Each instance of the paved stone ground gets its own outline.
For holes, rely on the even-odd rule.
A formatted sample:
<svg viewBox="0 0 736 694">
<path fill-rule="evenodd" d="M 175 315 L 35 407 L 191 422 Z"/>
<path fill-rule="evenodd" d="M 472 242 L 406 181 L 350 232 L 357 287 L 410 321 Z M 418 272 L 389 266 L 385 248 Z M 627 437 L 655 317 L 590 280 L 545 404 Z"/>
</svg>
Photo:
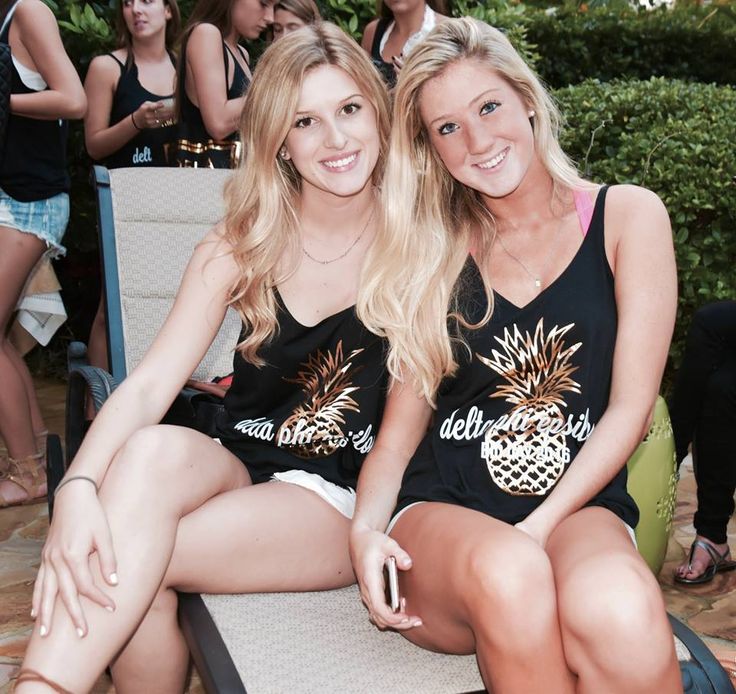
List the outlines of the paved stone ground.
<svg viewBox="0 0 736 694">
<path fill-rule="evenodd" d="M 736 572 L 720 574 L 709 584 L 699 587 L 685 587 L 672 583 L 673 568 L 683 560 L 694 535 L 692 517 L 695 507 L 695 486 L 691 469 L 685 464 L 679 485 L 673 534 L 668 547 L 667 558 L 659 579 L 669 611 L 699 633 L 728 670 L 736 685 Z M 44 504 L 0 510 L 0 694 L 7 692 L 21 660 L 32 628 L 29 613 L 32 588 L 40 552 L 48 527 L 47 513 Z M 57 382 L 40 381 L 37 387 L 50 431 L 63 432 L 65 385 Z M 108 677 L 102 677 L 94 689 L 95 694 L 106 694 L 114 691 Z M 203 690 L 195 672 L 188 690 L 189 694 L 201 694 Z M 731 545 L 736 551 L 736 522 L 732 519 L 728 529 Z"/>
</svg>

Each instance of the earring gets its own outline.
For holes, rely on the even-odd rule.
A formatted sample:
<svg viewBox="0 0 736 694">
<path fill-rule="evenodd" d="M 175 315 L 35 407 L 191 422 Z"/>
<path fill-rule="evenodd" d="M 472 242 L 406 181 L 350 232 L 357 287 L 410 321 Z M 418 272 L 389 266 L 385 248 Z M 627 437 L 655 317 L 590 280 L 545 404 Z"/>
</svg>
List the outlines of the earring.
<svg viewBox="0 0 736 694">
<path fill-rule="evenodd" d="M 285 146 L 282 146 L 279 151 L 278 155 L 281 159 L 285 160 L 289 160 L 290 156 L 287 151 Z"/>
<path fill-rule="evenodd" d="M 528 116 L 529 118 L 533 118 L 536 114 L 535 110 L 529 110 L 528 112 Z"/>
</svg>

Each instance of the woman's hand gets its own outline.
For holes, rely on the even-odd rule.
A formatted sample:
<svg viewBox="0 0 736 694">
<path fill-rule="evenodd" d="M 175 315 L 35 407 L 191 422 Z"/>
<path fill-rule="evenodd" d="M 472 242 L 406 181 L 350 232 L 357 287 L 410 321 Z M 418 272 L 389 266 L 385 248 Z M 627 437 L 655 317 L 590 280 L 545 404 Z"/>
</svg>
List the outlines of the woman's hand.
<svg viewBox="0 0 736 694">
<path fill-rule="evenodd" d="M 67 484 L 60 492 L 55 505 L 54 516 L 42 554 L 42 561 L 34 587 L 32 602 L 32 617 L 38 617 L 41 637 L 50 633 L 56 598 L 59 593 L 80 638 L 87 634 L 87 624 L 79 599 L 80 594 L 112 612 L 115 608 L 115 602 L 96 585 L 90 570 L 90 554 L 97 552 L 101 572 L 108 584 L 112 586 L 117 585 L 116 563 L 109 526 L 92 484 L 75 480 Z"/>
<path fill-rule="evenodd" d="M 386 602 L 385 595 L 386 584 L 384 578 L 384 567 L 388 558 L 392 556 L 396 558 L 397 566 L 400 570 L 405 571 L 411 569 L 411 558 L 393 539 L 383 533 L 368 528 L 362 529 L 354 528 L 351 533 L 350 548 L 353 566 L 360 588 L 361 598 L 369 613 L 371 621 L 381 630 L 387 629 L 406 630 L 423 624 L 418 617 L 405 614 L 405 602 L 402 597 L 399 611 L 394 613 Z"/>
<path fill-rule="evenodd" d="M 131 115 L 134 124 L 137 129 L 141 130 L 145 128 L 152 129 L 162 127 L 170 121 L 173 115 L 172 109 L 167 107 L 163 101 L 155 101 L 157 102 L 146 101 L 135 111 Z"/>
</svg>

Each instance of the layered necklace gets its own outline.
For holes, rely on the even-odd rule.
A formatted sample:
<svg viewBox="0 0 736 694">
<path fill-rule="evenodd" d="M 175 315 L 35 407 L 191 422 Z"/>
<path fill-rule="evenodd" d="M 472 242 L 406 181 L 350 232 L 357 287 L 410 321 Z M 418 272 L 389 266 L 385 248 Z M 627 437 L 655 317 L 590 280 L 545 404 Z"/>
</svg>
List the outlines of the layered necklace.
<svg viewBox="0 0 736 694">
<path fill-rule="evenodd" d="M 311 255 L 306 249 L 302 241 L 302 250 L 305 256 L 314 262 L 323 265 L 328 265 L 338 261 L 346 257 L 362 238 L 366 231 L 374 215 L 375 210 L 375 206 L 374 204 L 366 222 L 362 229 L 358 235 L 343 253 L 336 257 L 328 260 L 321 260 Z"/>
</svg>

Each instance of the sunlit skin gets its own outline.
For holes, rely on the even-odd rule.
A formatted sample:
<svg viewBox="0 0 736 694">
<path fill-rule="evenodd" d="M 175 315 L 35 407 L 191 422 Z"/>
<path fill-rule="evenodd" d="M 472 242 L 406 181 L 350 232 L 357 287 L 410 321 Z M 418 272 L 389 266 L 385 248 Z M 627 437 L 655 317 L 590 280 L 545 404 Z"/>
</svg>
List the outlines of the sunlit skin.
<svg viewBox="0 0 736 694">
<path fill-rule="evenodd" d="M 273 7 L 275 0 L 234 0 L 231 10 L 231 19 L 234 32 L 239 36 L 247 40 L 255 40 L 273 22 L 274 14 Z"/>
<path fill-rule="evenodd" d="M 144 39 L 150 36 L 154 36 L 166 27 L 166 22 L 171 19 L 171 9 L 161 0 L 124 0 L 122 9 L 125 22 L 131 36 L 137 39 Z"/>
<path fill-rule="evenodd" d="M 274 11 L 274 19 L 272 28 L 274 40 L 278 39 L 305 26 L 305 22 L 293 13 L 287 10 L 279 8 Z"/>
<path fill-rule="evenodd" d="M 330 65 L 323 65 L 310 72 L 304 79 L 293 124 L 284 144 L 283 155 L 292 161 L 302 177 L 302 186 L 305 196 L 309 188 L 343 197 L 355 195 L 371 184 L 371 176 L 378 158 L 380 145 L 375 111 L 354 80 L 341 69 Z"/>
<path fill-rule="evenodd" d="M 526 190 L 534 190 L 547 180 L 548 176 L 535 151 L 530 108 L 514 88 L 493 70 L 474 60 L 465 59 L 452 64 L 438 76 L 428 81 L 421 92 L 420 113 L 433 145 L 449 172 L 455 179 L 480 192 L 488 204 L 493 205 L 493 201 L 516 192 L 521 186 Z M 462 104 L 459 108 L 448 108 L 447 104 Z"/>
</svg>

